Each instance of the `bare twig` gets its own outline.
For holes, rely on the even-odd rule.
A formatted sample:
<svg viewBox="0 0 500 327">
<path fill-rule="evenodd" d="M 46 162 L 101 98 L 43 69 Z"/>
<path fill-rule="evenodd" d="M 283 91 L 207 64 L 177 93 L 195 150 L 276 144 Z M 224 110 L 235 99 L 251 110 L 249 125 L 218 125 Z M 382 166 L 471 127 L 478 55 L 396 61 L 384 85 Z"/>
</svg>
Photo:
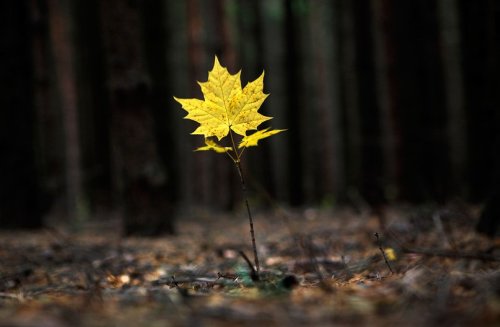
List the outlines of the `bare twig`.
<svg viewBox="0 0 500 327">
<path fill-rule="evenodd" d="M 458 259 L 480 260 L 485 261 L 496 261 L 494 262 L 500 261 L 500 257 L 480 252 L 478 253 L 464 252 L 450 251 L 435 249 L 413 248 L 402 248 L 402 252 L 408 254 L 417 254 L 426 256 L 443 257 Z"/>
<path fill-rule="evenodd" d="M 223 279 L 229 279 L 233 281 L 236 281 L 239 277 L 238 275 L 229 273 L 224 273 L 218 272 L 217 275 L 218 276 L 216 280 Z"/>
<path fill-rule="evenodd" d="M 388 260 L 385 252 L 381 244 L 378 232 L 377 231 L 374 235 L 376 239 L 377 244 L 381 252 L 385 262 L 391 273 L 392 274 L 394 273 Z"/>
<path fill-rule="evenodd" d="M 172 275 L 171 278 L 172 285 L 176 288 L 178 292 L 181 296 L 183 298 L 187 298 L 189 295 L 188 290 L 180 287 L 178 281 L 174 278 L 176 277 Z"/>
</svg>

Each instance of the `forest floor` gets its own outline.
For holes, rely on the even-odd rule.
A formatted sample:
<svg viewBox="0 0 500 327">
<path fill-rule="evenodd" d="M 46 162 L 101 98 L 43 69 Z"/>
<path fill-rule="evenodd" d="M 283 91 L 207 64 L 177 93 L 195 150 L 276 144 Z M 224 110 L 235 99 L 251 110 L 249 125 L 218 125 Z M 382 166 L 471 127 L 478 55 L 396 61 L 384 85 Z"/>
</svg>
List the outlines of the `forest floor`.
<svg viewBox="0 0 500 327">
<path fill-rule="evenodd" d="M 245 215 L 196 215 L 177 220 L 178 235 L 159 238 L 121 238 L 115 227 L 105 224 L 89 225 L 84 231 L 77 234 L 65 232 L 61 229 L 47 229 L 37 232 L 0 232 L 0 326 L 243 326 L 364 326 L 500 326 L 500 253 L 495 242 L 473 233 L 477 208 L 401 208 L 387 209 L 385 230 L 380 227 L 379 220 L 365 213 L 348 210 L 307 210 L 256 214 L 254 219 L 261 266 L 261 281 L 255 282 L 250 278 L 248 265 L 239 251 L 243 251 L 252 259 L 251 242 Z"/>
</svg>

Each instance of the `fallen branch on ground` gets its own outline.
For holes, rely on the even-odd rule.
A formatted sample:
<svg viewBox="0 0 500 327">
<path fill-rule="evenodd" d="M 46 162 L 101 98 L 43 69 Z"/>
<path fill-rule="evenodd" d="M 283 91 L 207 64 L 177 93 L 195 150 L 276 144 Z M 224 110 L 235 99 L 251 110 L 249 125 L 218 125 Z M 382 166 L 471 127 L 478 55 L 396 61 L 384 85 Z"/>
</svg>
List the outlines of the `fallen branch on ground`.
<svg viewBox="0 0 500 327">
<path fill-rule="evenodd" d="M 500 261 L 500 257 L 485 253 L 481 253 L 461 252 L 445 250 L 434 249 L 416 248 L 401 248 L 402 252 L 406 254 L 415 254 L 428 256 L 439 257 L 444 257 L 458 259 L 483 260 L 481 261 Z"/>
</svg>

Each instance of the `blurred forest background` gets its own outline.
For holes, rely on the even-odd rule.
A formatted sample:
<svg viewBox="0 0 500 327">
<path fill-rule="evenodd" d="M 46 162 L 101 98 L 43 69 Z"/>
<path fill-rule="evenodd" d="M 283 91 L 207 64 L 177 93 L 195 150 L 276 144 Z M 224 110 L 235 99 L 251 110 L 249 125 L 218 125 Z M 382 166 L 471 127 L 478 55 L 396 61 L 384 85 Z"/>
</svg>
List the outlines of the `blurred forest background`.
<svg viewBox="0 0 500 327">
<path fill-rule="evenodd" d="M 126 233 L 173 232 L 172 219 L 179 211 L 192 209 L 231 210 L 241 205 L 239 178 L 227 157 L 213 153 L 193 153 L 193 149 L 202 144 L 202 137 L 189 135 L 197 124 L 182 119 L 185 113 L 172 97 L 202 97 L 196 81 L 205 81 L 216 54 L 232 74 L 242 69 L 243 85 L 266 71 L 265 92 L 271 94 L 260 111 L 273 117 L 272 127 L 289 129 L 245 153 L 244 162 L 254 207 L 265 206 L 269 200 L 291 206 L 365 203 L 371 206 L 401 202 L 483 201 L 499 183 L 498 173 L 500 145 L 500 1 L 490 0 L 253 0 L 105 0 L 68 1 L 61 0 L 0 1 L 0 64 L 2 84 L 0 102 L 0 227 L 40 227 L 47 215 L 60 215 L 73 224 L 111 212 L 124 213 Z"/>
</svg>

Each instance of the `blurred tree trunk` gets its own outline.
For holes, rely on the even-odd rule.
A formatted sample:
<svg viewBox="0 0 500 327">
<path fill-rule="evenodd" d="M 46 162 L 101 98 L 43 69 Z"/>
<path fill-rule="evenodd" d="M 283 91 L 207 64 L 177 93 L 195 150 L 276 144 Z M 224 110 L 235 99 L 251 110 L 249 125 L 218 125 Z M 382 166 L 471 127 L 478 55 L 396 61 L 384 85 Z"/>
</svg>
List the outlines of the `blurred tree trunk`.
<svg viewBox="0 0 500 327">
<path fill-rule="evenodd" d="M 339 88 L 340 84 L 340 72 L 338 61 L 339 48 L 337 16 L 337 7 L 338 1 L 330 2 L 324 1 L 320 2 L 312 2 L 310 9 L 310 45 L 313 58 L 313 66 L 312 79 L 314 83 L 314 91 L 311 103 L 316 109 L 315 116 L 316 128 L 312 128 L 314 133 L 313 142 L 315 150 L 314 156 L 315 160 L 314 172 L 315 200 L 327 205 L 333 205 L 332 201 L 336 200 L 342 192 L 344 187 L 344 159 L 342 147 L 343 138 L 342 134 L 343 130 L 340 123 L 341 117 L 341 105 Z"/>
<path fill-rule="evenodd" d="M 48 4 L 46 0 L 32 0 L 31 5 L 31 15 L 33 19 L 33 48 L 34 70 L 34 93 L 37 125 L 35 131 L 35 135 L 37 150 L 36 158 L 40 183 L 40 191 L 44 198 L 43 203 L 44 209 L 53 211 L 56 203 L 63 204 L 62 194 L 65 194 L 65 185 L 64 152 L 60 150 L 64 148 L 64 130 L 62 124 L 62 109 L 58 108 L 55 93 L 52 86 L 57 84 L 53 71 L 53 60 L 51 56 L 51 48 Z"/>
<path fill-rule="evenodd" d="M 0 152 L 2 156 L 0 163 L 0 169 L 2 176 L 0 184 L 0 228 L 36 228 L 42 226 L 42 219 L 40 210 L 39 181 L 37 173 L 35 157 L 36 146 L 35 141 L 35 122 L 36 116 L 33 84 L 34 80 L 32 32 L 33 25 L 30 19 L 30 8 L 27 2 L 5 1 L 0 3 L 0 71 L 2 78 L 2 85 L 0 96 Z"/>
<path fill-rule="evenodd" d="M 287 121 L 285 127 L 294 132 L 288 133 L 288 158 L 286 158 L 289 168 L 288 174 L 289 186 L 289 201 L 291 205 L 298 205 L 303 204 L 305 195 L 304 190 L 304 164 L 303 143 L 305 131 L 301 127 L 301 122 L 304 118 L 302 105 L 303 87 L 304 78 L 302 74 L 300 63 L 301 58 L 300 53 L 302 45 L 299 35 L 300 20 L 298 14 L 298 8 L 296 0 L 285 0 L 285 19 L 284 26 L 286 53 L 284 60 L 285 73 L 287 113 L 286 117 Z"/>
<path fill-rule="evenodd" d="M 500 2 L 484 0 L 474 2 L 460 1 L 462 31 L 461 29 L 462 41 L 461 47 L 463 58 L 465 97 L 465 104 L 467 113 L 468 168 L 468 180 L 470 187 L 470 196 L 473 201 L 486 201 L 477 226 L 478 231 L 492 237 L 500 235 L 500 99 Z"/>
<path fill-rule="evenodd" d="M 179 210 L 192 208 L 194 195 L 192 189 L 193 186 L 188 182 L 193 178 L 193 166 L 194 158 L 193 154 L 194 142 L 194 138 L 190 133 L 194 130 L 192 124 L 187 120 L 182 119 L 186 113 L 172 97 L 173 95 L 181 97 L 188 97 L 189 86 L 191 82 L 187 73 L 189 71 L 187 21 L 188 21 L 186 2 L 170 1 L 166 3 L 165 14 L 165 22 L 167 33 L 167 52 L 166 56 L 168 73 L 169 87 L 172 89 L 171 94 L 165 94 L 163 100 L 167 102 L 167 107 L 163 109 L 168 111 L 169 118 L 169 131 L 173 136 L 172 140 L 175 152 L 170 152 L 170 160 L 175 162 L 178 167 L 176 174 L 172 181 L 177 184 L 177 195 L 173 196 L 176 198 L 176 206 Z M 172 164 L 166 166 L 174 169 Z"/>
<path fill-rule="evenodd" d="M 394 18 L 393 33 L 396 56 L 396 68 L 399 87 L 398 109 L 400 110 L 401 128 L 402 197 L 411 201 L 443 201 L 449 189 L 449 161 L 446 124 L 447 120 L 445 106 L 442 69 L 440 55 L 436 50 L 439 44 L 437 21 L 437 6 L 435 1 L 426 0 L 415 2 L 393 2 Z"/>
<path fill-rule="evenodd" d="M 54 67 L 57 79 L 58 91 L 63 120 L 64 132 L 64 138 L 66 198 L 66 206 L 67 214 L 70 218 L 70 222 L 76 229 L 87 217 L 87 205 L 85 196 L 83 190 L 83 181 L 81 160 L 80 133 L 78 106 L 78 98 L 76 80 L 75 54 L 74 39 L 74 21 L 73 8 L 71 4 L 62 0 L 49 0 L 49 12 L 50 32 L 54 62 Z"/>
<path fill-rule="evenodd" d="M 447 127 L 447 134 L 450 157 L 450 177 L 451 181 L 450 185 L 456 196 L 464 195 L 466 190 L 466 186 L 467 141 L 466 116 L 465 107 L 463 77 L 461 44 L 460 33 L 460 20 L 457 0 L 444 0 L 438 1 L 440 37 L 440 49 L 442 52 L 442 62 L 444 69 L 444 82 L 446 97 Z"/>
<path fill-rule="evenodd" d="M 172 85 L 173 80 L 170 75 L 167 65 L 167 50 L 170 45 L 170 41 L 167 31 L 167 25 L 165 24 L 166 8 L 164 1 L 160 0 L 153 0 L 142 3 L 142 17 L 144 48 L 148 73 L 151 84 L 151 90 L 148 96 L 148 103 L 151 108 L 154 125 L 154 134 L 157 146 L 159 157 L 166 173 L 166 183 L 169 189 L 167 200 L 176 204 L 179 200 L 179 174 L 180 166 L 175 154 L 178 150 L 175 141 L 175 125 L 177 125 L 176 116 L 172 114 L 174 109 L 174 103 L 168 97 L 173 94 Z"/>
<path fill-rule="evenodd" d="M 296 162 L 291 170 L 299 169 L 300 177 L 293 176 L 299 183 L 295 188 L 290 190 L 294 196 L 302 195 L 294 200 L 293 205 L 313 204 L 317 201 L 319 188 L 317 183 L 318 173 L 318 151 L 321 141 L 318 140 L 318 116 L 317 103 L 312 99 L 316 96 L 314 92 L 317 85 L 317 76 L 314 68 L 316 64 L 313 52 L 309 50 L 311 46 L 311 25 L 308 21 L 311 19 L 312 3 L 299 0 L 291 0 L 286 7 L 289 19 L 285 19 L 285 29 L 292 28 L 293 36 L 287 33 L 286 41 L 294 52 L 295 63 L 287 65 L 287 69 L 295 70 L 286 75 L 287 80 L 286 84 L 289 90 L 295 89 L 295 95 L 286 97 L 294 103 L 295 111 L 290 113 L 295 117 L 287 117 L 293 125 L 292 129 L 296 135 L 284 134 L 279 137 L 285 137 L 290 141 L 289 146 L 295 149 L 289 152 Z"/>
<path fill-rule="evenodd" d="M 101 1 L 101 17 L 104 33 L 107 72 L 111 114 L 111 133 L 115 188 L 120 190 L 123 209 L 125 234 L 154 235 L 174 232 L 172 212 L 166 174 L 159 154 L 154 121 L 154 112 L 149 102 L 151 91 L 150 79 L 144 66 L 143 39 L 139 9 L 135 3 L 124 0 Z M 158 17 L 144 17 L 153 20 Z M 146 41 L 155 42 L 150 39 Z"/>
<path fill-rule="evenodd" d="M 360 121 L 361 151 L 361 170 L 362 170 L 360 187 L 362 196 L 368 203 L 372 207 L 377 207 L 385 202 L 384 187 L 385 183 L 383 155 L 381 140 L 382 140 L 381 124 L 380 120 L 381 116 L 378 104 L 378 96 L 375 85 L 374 34 L 372 31 L 372 26 L 373 12 L 370 5 L 369 0 L 355 0 L 353 9 L 355 24 L 353 37 L 356 43 L 356 53 L 361 54 L 356 57 L 356 68 L 358 75 L 357 79 L 358 85 Z"/>
<path fill-rule="evenodd" d="M 204 38 L 203 31 L 203 23 L 200 11 L 200 2 L 197 0 L 186 0 L 187 12 L 187 23 L 186 30 L 188 37 L 188 45 L 187 43 L 188 52 L 190 93 L 187 97 L 195 97 L 200 98 L 203 96 L 196 81 L 205 81 L 208 75 L 204 68 L 206 64 L 204 60 L 205 56 L 203 44 L 202 42 Z M 193 164 L 190 168 L 189 180 L 185 181 L 191 186 L 191 191 L 193 194 L 192 204 L 199 206 L 209 206 L 212 204 L 210 195 L 211 191 L 209 176 L 210 153 L 201 153 L 194 155 Z M 203 140 L 195 137 L 190 137 L 190 145 L 192 149 L 203 144 Z"/>
<path fill-rule="evenodd" d="M 359 198 L 359 194 L 362 181 L 362 172 L 361 131 L 360 100 L 364 95 L 359 94 L 359 88 L 358 73 L 356 65 L 359 55 L 356 50 L 354 4 L 349 0 L 341 0 L 339 4 L 338 16 L 340 27 L 339 45 L 342 50 L 340 57 L 340 64 L 342 71 L 342 87 L 344 115 L 343 120 L 345 131 L 345 140 L 346 180 L 348 196 L 355 201 Z"/>
<path fill-rule="evenodd" d="M 471 2 L 463 0 L 459 2 L 462 40 L 460 47 L 463 57 L 464 85 L 467 127 L 468 171 L 468 183 L 470 187 L 470 195 L 472 200 L 476 201 L 485 199 L 493 190 L 498 188 L 498 184 L 491 178 L 493 172 L 499 169 L 498 155 L 500 146 L 500 61 L 500 5 L 498 1 L 483 0 Z"/>
<path fill-rule="evenodd" d="M 81 129 L 81 152 L 85 192 L 88 194 L 90 209 L 94 212 L 104 209 L 110 210 L 114 201 L 111 172 L 110 114 L 106 86 L 105 55 L 103 47 L 102 30 L 99 12 L 99 1 L 95 0 L 75 2 L 75 29 L 76 51 L 75 55 L 78 91 L 79 125 Z"/>
<path fill-rule="evenodd" d="M 269 115 L 274 117 L 272 121 L 272 125 L 277 128 L 289 128 L 288 123 L 288 108 L 286 76 L 286 65 L 283 63 L 288 51 L 286 44 L 285 19 L 285 11 L 284 0 L 277 1 L 263 1 L 260 6 L 255 8 L 259 13 L 261 29 L 263 33 L 261 34 L 262 42 L 262 54 L 256 53 L 256 56 L 262 57 L 263 65 L 267 77 L 265 81 L 266 85 L 265 92 L 272 94 L 265 103 Z M 269 193 L 277 199 L 288 203 L 292 192 L 289 177 L 292 167 L 288 163 L 291 156 L 290 151 L 292 147 L 289 145 L 290 139 L 287 135 L 269 139 L 270 151 L 274 156 L 275 159 L 271 161 L 271 168 L 274 173 L 274 193 Z M 271 188 L 267 191 L 273 192 Z"/>
<path fill-rule="evenodd" d="M 380 115 L 381 140 L 384 166 L 383 171 L 385 192 L 385 196 L 388 201 L 392 201 L 396 200 L 399 192 L 401 173 L 401 158 L 400 153 L 401 137 L 398 104 L 398 92 L 397 73 L 395 65 L 395 48 L 394 39 L 391 35 L 393 20 L 392 0 L 372 0 L 374 44 L 375 76 L 375 84 Z"/>
</svg>

